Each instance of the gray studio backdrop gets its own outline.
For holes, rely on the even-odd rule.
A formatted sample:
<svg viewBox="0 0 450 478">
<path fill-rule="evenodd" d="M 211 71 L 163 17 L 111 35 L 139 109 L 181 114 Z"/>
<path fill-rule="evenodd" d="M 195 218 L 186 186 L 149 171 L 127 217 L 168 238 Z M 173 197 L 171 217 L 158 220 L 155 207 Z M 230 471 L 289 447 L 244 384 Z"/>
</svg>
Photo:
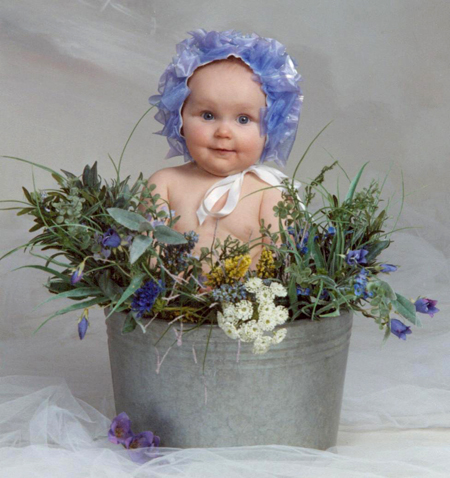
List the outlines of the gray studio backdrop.
<svg viewBox="0 0 450 478">
<path fill-rule="evenodd" d="M 194 29 L 236 29 L 278 39 L 298 62 L 298 68 L 303 77 L 304 104 L 296 143 L 285 172 L 292 173 L 306 146 L 327 122 L 334 120 L 309 153 L 296 176 L 301 181 L 314 177 L 323 166 L 337 159 L 351 177 L 369 160 L 362 185 L 392 169 L 385 186 L 385 199 L 392 197 L 392 212 L 398 212 L 403 179 L 407 198 L 398 227 L 420 227 L 401 231 L 384 258 L 403 267 L 389 279 L 398 291 L 415 299 L 419 295 L 440 299 L 441 307 L 447 301 L 450 209 L 447 183 L 449 178 L 450 60 L 449 4 L 445 1 L 332 1 L 302 0 L 273 2 L 268 0 L 190 1 L 48 0 L 12 2 L 0 1 L 0 153 L 25 158 L 58 170 L 63 169 L 79 174 L 86 163 L 99 162 L 100 175 L 109 179 L 115 175 L 106 153 L 117 159 L 132 127 L 148 107 L 148 96 L 157 93 L 158 80 L 175 51 L 175 44 L 188 36 L 187 32 Z M 106 414 L 112 415 L 112 393 L 104 323 L 101 312 L 94 312 L 86 338 L 81 343 L 77 337 L 76 313 L 52 319 L 34 338 L 31 334 L 56 307 L 54 302 L 34 311 L 33 307 L 47 298 L 44 272 L 28 269 L 10 272 L 12 268 L 39 262 L 27 254 L 17 253 L 0 263 L 0 357 L 0 374 L 42 375 L 64 377 L 75 394 Z M 153 134 L 161 126 L 148 115 L 136 132 L 123 161 L 123 171 L 135 178 L 141 170 L 147 177 L 161 167 L 183 164 L 182 157 L 164 160 L 168 148 L 165 138 Z M 410 337 L 406 343 L 393 337 L 382 352 L 385 370 L 389 370 L 389 358 L 433 354 L 430 340 L 438 334 L 449 337 L 442 312 Z M 0 160 L 0 199 L 22 199 L 21 185 L 33 189 L 33 173 L 36 189 L 53 187 L 53 181 L 47 173 L 27 165 Z M 0 213 L 0 249 L 4 252 L 28 240 L 32 220 L 9 211 Z M 378 349 L 383 335 L 362 316 L 356 321 L 352 347 Z M 432 387 L 449 380 L 438 356 L 439 380 L 416 364 L 413 369 L 406 367 L 402 380 L 412 384 L 418 377 Z M 352 390 L 352 374 L 359 370 L 358 359 L 350 359 L 346 393 Z M 330 173 L 327 186 L 334 189 L 338 171 Z M 340 172 L 339 185 L 344 191 L 348 183 Z"/>
</svg>

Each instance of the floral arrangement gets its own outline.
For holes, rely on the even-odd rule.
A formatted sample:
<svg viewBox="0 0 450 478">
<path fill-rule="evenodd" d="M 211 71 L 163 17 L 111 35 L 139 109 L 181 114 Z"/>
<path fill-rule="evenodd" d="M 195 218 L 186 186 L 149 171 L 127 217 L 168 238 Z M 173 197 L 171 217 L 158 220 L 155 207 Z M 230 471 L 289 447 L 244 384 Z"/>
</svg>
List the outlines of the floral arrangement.
<svg viewBox="0 0 450 478">
<path fill-rule="evenodd" d="M 342 198 L 327 191 L 323 185 L 325 174 L 337 165 L 337 161 L 323 169 L 317 177 L 305 187 L 303 199 L 298 196 L 293 180 L 285 179 L 282 200 L 273 209 L 279 221 L 277 232 L 272 232 L 273 225 L 261 224 L 261 237 L 252 245 L 229 237 L 222 242 L 216 238 L 211 248 L 202 248 L 199 256 L 192 255 L 199 236 L 193 231 L 177 232 L 175 226 L 180 217 L 154 191 L 156 185 L 148 185 L 142 175 L 131 186 L 130 177 L 120 178 L 121 164 L 130 135 L 117 164 L 110 156 L 117 175 L 110 183 L 99 176 L 96 164 L 85 167 L 80 176 L 67 171 L 60 173 L 28 160 L 7 156 L 3 158 L 28 163 L 50 172 L 59 186 L 54 189 L 28 191 L 23 188 L 26 201 L 1 201 L 16 203 L 17 214 L 35 217 L 31 233 L 39 231 L 29 242 L 10 251 L 0 259 L 20 249 L 29 250 L 30 254 L 44 260 L 46 264 L 23 266 L 44 271 L 50 275 L 45 285 L 52 295 L 46 302 L 60 298 L 72 299 L 74 303 L 55 312 L 37 330 L 56 316 L 81 311 L 78 321 L 79 338 L 84 339 L 89 325 L 89 310 L 96 306 L 105 308 L 108 319 L 113 312 L 124 312 L 126 316 L 122 331 L 127 334 L 139 326 L 144 333 L 155 317 L 171 323 L 182 322 L 190 324 L 192 330 L 205 323 L 216 324 L 232 339 L 253 343 L 253 353 L 263 353 L 284 339 L 287 330 L 281 326 L 291 321 L 303 319 L 318 320 L 352 310 L 375 320 L 387 339 L 391 333 L 404 340 L 412 328 L 391 315 L 396 313 L 414 325 L 421 325 L 416 312 L 433 316 L 438 301 L 422 297 L 412 300 L 394 291 L 382 277 L 395 271 L 398 266 L 378 261 L 379 254 L 389 246 L 392 231 L 384 232 L 389 210 L 380 208 L 382 187 L 375 181 L 358 192 L 357 186 L 366 164 L 351 182 L 346 196 Z M 250 270 L 250 249 L 261 244 L 261 238 L 267 239 L 255 271 Z M 324 206 L 312 212 L 311 203 L 316 194 L 321 194 Z M 306 154 L 323 129 L 311 143 L 295 168 L 294 177 Z M 202 273 L 206 264 L 210 272 Z"/>
</svg>

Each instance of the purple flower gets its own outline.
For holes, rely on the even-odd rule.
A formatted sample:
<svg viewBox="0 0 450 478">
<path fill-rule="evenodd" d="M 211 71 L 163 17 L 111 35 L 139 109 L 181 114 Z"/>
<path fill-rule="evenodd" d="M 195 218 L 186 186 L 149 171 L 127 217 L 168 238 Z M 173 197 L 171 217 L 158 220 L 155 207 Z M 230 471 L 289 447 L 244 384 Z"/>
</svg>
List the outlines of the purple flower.
<svg viewBox="0 0 450 478">
<path fill-rule="evenodd" d="M 364 286 L 359 284 L 354 284 L 354 292 L 356 296 L 361 296 L 363 294 L 364 290 Z"/>
<path fill-rule="evenodd" d="M 325 289 L 323 289 L 319 298 L 319 299 L 324 300 L 328 300 L 330 296 L 329 292 Z"/>
<path fill-rule="evenodd" d="M 81 341 L 84 337 L 86 333 L 87 329 L 89 325 L 88 317 L 89 313 L 89 309 L 84 309 L 83 313 L 80 318 L 78 322 L 78 334 Z"/>
<path fill-rule="evenodd" d="M 96 260 L 104 260 L 109 258 L 111 254 L 111 250 L 104 248 L 103 247 L 100 253 L 95 253 L 92 257 Z"/>
<path fill-rule="evenodd" d="M 112 228 L 110 228 L 103 234 L 102 239 L 102 245 L 105 247 L 118 248 L 121 243 L 121 239 L 117 232 Z"/>
<path fill-rule="evenodd" d="M 160 441 L 159 437 L 153 435 L 153 433 L 148 431 L 149 432 L 143 432 L 137 435 L 132 436 L 127 439 L 124 446 L 128 449 L 128 453 L 130 458 L 135 462 L 142 464 L 146 463 L 150 460 L 158 457 L 158 453 L 154 450 L 159 446 Z"/>
<path fill-rule="evenodd" d="M 355 281 L 356 283 L 361 285 L 364 286 L 367 284 L 367 272 L 365 268 L 362 268 L 358 275 L 356 276 Z"/>
<path fill-rule="evenodd" d="M 71 277 L 70 282 L 72 286 L 79 282 L 82 278 L 85 265 L 85 261 L 81 262 L 72 274 Z"/>
<path fill-rule="evenodd" d="M 329 226 L 331 227 L 328 227 L 327 234 L 325 235 L 329 236 L 332 236 L 336 234 L 336 230 L 333 226 Z"/>
<path fill-rule="evenodd" d="M 418 298 L 414 304 L 417 312 L 418 312 L 431 315 L 429 316 L 433 318 L 435 313 L 439 312 L 439 309 L 436 308 L 437 300 L 434 300 L 426 298 Z"/>
<path fill-rule="evenodd" d="M 398 337 L 403 340 L 406 340 L 406 335 L 408 335 L 412 333 L 409 326 L 405 326 L 400 320 L 396 319 L 391 319 L 390 322 L 390 327 L 391 333 L 392 333 Z"/>
<path fill-rule="evenodd" d="M 346 261 L 349 265 L 353 266 L 357 264 L 366 264 L 367 262 L 366 257 L 368 253 L 368 251 L 364 249 L 359 249 L 361 250 L 349 251 L 346 257 Z"/>
<path fill-rule="evenodd" d="M 158 447 L 160 442 L 160 437 L 156 436 L 150 431 L 146 431 L 129 437 L 125 440 L 125 447 L 128 449 L 144 448 L 151 447 Z"/>
<path fill-rule="evenodd" d="M 310 294 L 310 288 L 304 288 L 297 286 L 297 295 L 309 296 Z"/>
<path fill-rule="evenodd" d="M 390 264 L 381 264 L 380 267 L 381 267 L 380 271 L 384 273 L 388 273 L 393 272 L 397 270 L 397 266 Z"/>
<path fill-rule="evenodd" d="M 126 440 L 133 436 L 131 429 L 131 422 L 128 416 L 125 412 L 123 412 L 113 419 L 110 429 L 108 433 L 108 438 L 110 442 L 117 444 L 121 444 L 125 446 Z"/>
<path fill-rule="evenodd" d="M 162 290 L 162 284 L 160 280 L 158 284 L 151 280 L 147 282 L 140 288 L 135 292 L 132 302 L 131 307 L 133 311 L 137 312 L 137 318 L 139 318 L 146 313 L 150 312 L 159 294 Z"/>
</svg>

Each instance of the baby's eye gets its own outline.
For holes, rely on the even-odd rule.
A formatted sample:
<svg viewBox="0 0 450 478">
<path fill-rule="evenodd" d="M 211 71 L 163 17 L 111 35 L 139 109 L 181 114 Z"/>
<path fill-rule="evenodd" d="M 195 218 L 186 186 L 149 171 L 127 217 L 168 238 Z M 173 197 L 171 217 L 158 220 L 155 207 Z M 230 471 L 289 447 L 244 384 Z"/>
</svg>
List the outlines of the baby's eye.
<svg viewBox="0 0 450 478">
<path fill-rule="evenodd" d="M 203 112 L 202 114 L 202 118 L 206 120 L 210 120 L 214 119 L 214 115 L 210 112 Z"/>
<path fill-rule="evenodd" d="M 250 120 L 250 118 L 246 115 L 240 115 L 238 118 L 238 122 L 241 124 L 248 124 Z"/>
</svg>

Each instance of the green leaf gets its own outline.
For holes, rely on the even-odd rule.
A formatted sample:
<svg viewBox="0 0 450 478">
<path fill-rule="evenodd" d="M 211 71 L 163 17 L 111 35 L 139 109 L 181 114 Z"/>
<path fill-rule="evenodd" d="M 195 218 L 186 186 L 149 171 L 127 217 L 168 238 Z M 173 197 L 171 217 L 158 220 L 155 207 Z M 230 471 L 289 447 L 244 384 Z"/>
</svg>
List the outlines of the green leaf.
<svg viewBox="0 0 450 478">
<path fill-rule="evenodd" d="M 34 202 L 30 194 L 26 188 L 24 187 L 22 187 L 22 189 L 26 198 L 27 199 L 29 203 L 34 204 Z"/>
<path fill-rule="evenodd" d="M 37 223 L 37 224 L 33 226 L 33 227 L 29 229 L 29 232 L 34 232 L 44 227 L 44 224 L 40 223 Z"/>
<path fill-rule="evenodd" d="M 7 159 L 11 159 L 27 163 L 35 166 L 52 173 L 52 175 L 56 175 L 58 177 L 62 179 L 64 179 L 62 175 L 61 175 L 55 171 L 49 168 L 37 163 L 35 163 L 31 161 L 16 157 L 6 156 L 2 156 L 2 157 Z"/>
<path fill-rule="evenodd" d="M 137 325 L 137 323 L 132 315 L 131 311 L 130 313 L 128 313 L 124 322 L 121 333 L 124 334 L 130 333 L 130 332 L 134 331 Z"/>
<path fill-rule="evenodd" d="M 70 282 L 70 278 L 61 273 L 60 272 L 50 268 L 38 265 L 26 265 L 12 270 L 14 271 L 19 270 L 25 268 L 31 268 L 41 270 L 60 278 L 62 280 L 66 282 Z"/>
<path fill-rule="evenodd" d="M 391 332 L 389 324 L 386 327 L 386 329 L 383 340 L 382 345 L 384 345 L 389 338 L 391 334 Z"/>
<path fill-rule="evenodd" d="M 415 305 L 405 297 L 397 293 L 396 294 L 396 300 L 391 300 L 391 302 L 396 311 L 405 318 L 418 327 L 422 326 L 420 319 L 416 316 L 416 312 Z"/>
<path fill-rule="evenodd" d="M 150 248 L 154 238 L 142 235 L 140 235 L 135 237 L 131 246 L 130 251 L 130 263 L 132 264 L 136 262 L 146 250 Z"/>
<path fill-rule="evenodd" d="M 369 251 L 365 259 L 369 262 L 373 260 L 380 254 L 382 250 L 386 249 L 390 244 L 390 240 L 386 240 L 384 241 L 380 241 L 378 242 L 374 245 L 369 248 Z"/>
<path fill-rule="evenodd" d="M 25 247 L 27 247 L 31 244 L 30 243 L 26 243 L 26 244 L 21 245 L 9 251 L 2 256 L 0 257 L 0 261 L 6 257 L 12 254 L 16 251 Z"/>
<path fill-rule="evenodd" d="M 138 232 L 141 233 L 150 231 L 154 231 L 154 228 L 151 223 L 147 221 L 140 224 Z"/>
<path fill-rule="evenodd" d="M 20 208 L 22 210 L 17 213 L 17 216 L 21 216 L 29 213 L 35 211 L 36 208 L 35 207 L 25 208 L 24 209 Z M 11 209 L 19 209 L 17 208 L 8 208 Z"/>
<path fill-rule="evenodd" d="M 137 213 L 118 208 L 108 208 L 107 211 L 115 221 L 129 229 L 135 231 L 139 231 L 140 225 L 143 223 L 148 222 L 144 217 Z"/>
<path fill-rule="evenodd" d="M 146 274 L 145 273 L 141 273 L 133 278 L 130 284 L 114 307 L 110 311 L 108 315 L 105 320 L 109 318 L 116 310 L 120 305 L 132 295 L 134 294 L 136 290 L 140 287 L 142 281 Z"/>
<path fill-rule="evenodd" d="M 106 302 L 109 300 L 104 297 L 98 297 L 88 301 L 77 303 L 63 309 L 61 309 L 55 313 L 43 322 L 33 333 L 33 335 L 37 333 L 40 329 L 42 327 L 49 321 L 56 316 L 61 315 L 77 310 L 90 307 L 98 304 L 102 302 Z"/>
<path fill-rule="evenodd" d="M 90 169 L 88 181 L 89 187 L 93 188 L 93 189 L 99 186 L 98 180 L 97 165 L 97 161 L 95 161 L 95 162 L 91 169 Z"/>
<path fill-rule="evenodd" d="M 368 163 L 367 161 L 362 167 L 355 178 L 353 180 L 351 184 L 348 192 L 346 196 L 345 201 L 352 201 L 354 193 L 361 176 L 364 169 Z"/>
<path fill-rule="evenodd" d="M 310 248 L 311 254 L 313 257 L 317 268 L 326 269 L 327 267 L 324 259 L 317 242 L 314 239 L 315 236 L 317 231 L 317 227 L 313 227 L 310 232 L 310 234 L 308 240 L 308 247 Z"/>
<path fill-rule="evenodd" d="M 174 230 L 167 226 L 163 225 L 155 226 L 154 236 L 157 241 L 162 243 L 174 245 L 186 244 L 188 242 L 184 236 L 184 235 Z"/>
<path fill-rule="evenodd" d="M 291 307 L 294 314 L 298 313 L 298 305 L 297 288 L 296 281 L 291 278 L 290 285 L 289 283 L 288 290 L 288 295 Z"/>
<path fill-rule="evenodd" d="M 99 286 L 104 295 L 112 301 L 116 301 L 123 294 L 123 289 L 110 278 L 110 272 L 108 270 L 101 274 L 99 281 Z"/>
<path fill-rule="evenodd" d="M 336 317 L 341 315 L 339 307 L 334 311 L 329 313 L 319 315 L 319 317 Z"/>
<path fill-rule="evenodd" d="M 391 301 L 392 301 L 396 300 L 397 296 L 396 294 L 388 283 L 381 280 L 377 280 L 376 282 L 381 290 L 383 290 L 385 294 L 384 295 Z"/>
<path fill-rule="evenodd" d="M 80 287 L 75 289 L 60 293 L 54 296 L 47 299 L 35 307 L 33 310 L 35 310 L 40 307 L 44 304 L 53 300 L 61 298 L 83 298 L 91 296 L 98 296 L 102 291 L 98 288 L 84 287 Z"/>
</svg>

